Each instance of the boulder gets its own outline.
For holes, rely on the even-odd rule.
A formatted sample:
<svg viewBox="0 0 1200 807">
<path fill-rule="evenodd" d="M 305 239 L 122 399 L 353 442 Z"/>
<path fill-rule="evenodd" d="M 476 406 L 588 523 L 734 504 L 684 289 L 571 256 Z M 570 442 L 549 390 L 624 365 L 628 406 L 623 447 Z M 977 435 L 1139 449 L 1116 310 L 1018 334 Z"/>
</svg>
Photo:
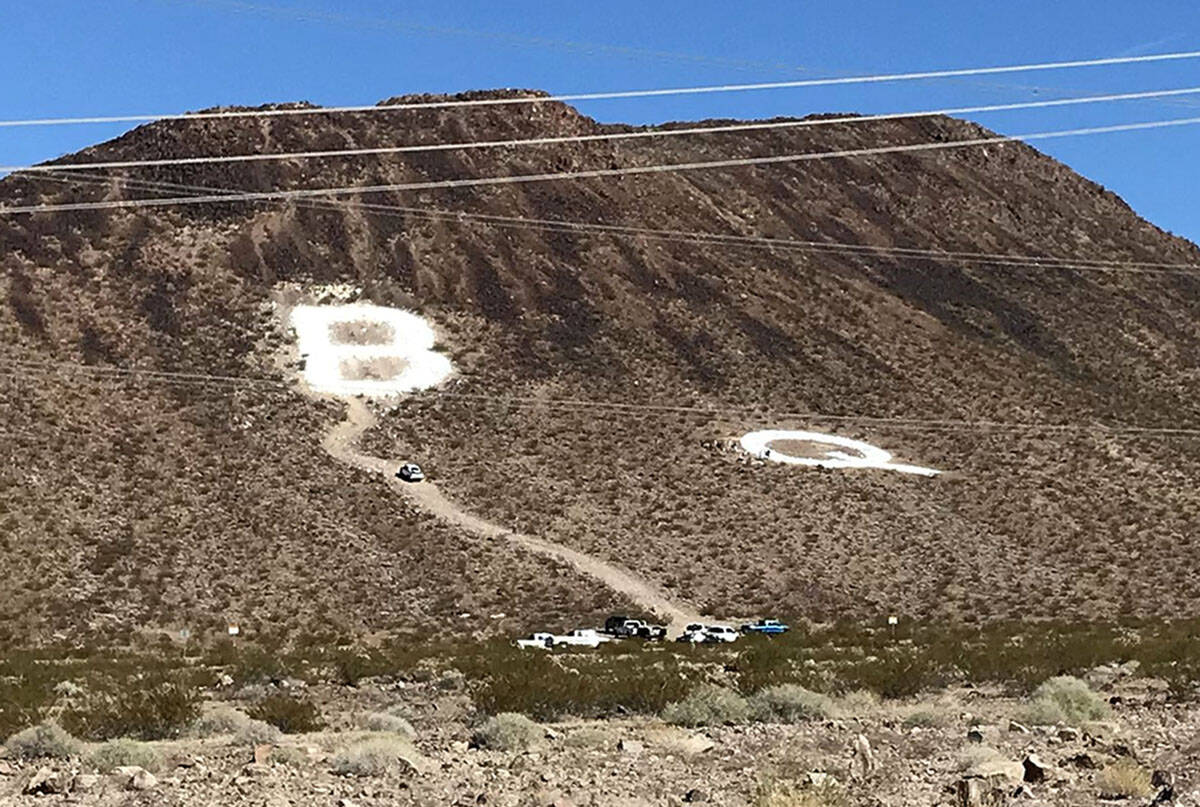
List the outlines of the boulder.
<svg viewBox="0 0 1200 807">
<path fill-rule="evenodd" d="M 23 793 L 33 795 L 65 794 L 69 792 L 72 778 L 69 773 L 55 771 L 49 767 L 42 767 L 35 772 L 23 788 Z"/>
<path fill-rule="evenodd" d="M 953 788 L 956 807 L 999 807 L 1007 801 L 1009 789 L 999 786 L 993 778 L 969 777 L 959 781 Z"/>
<path fill-rule="evenodd" d="M 641 754 L 645 748 L 644 744 L 640 741 L 627 739 L 623 739 L 618 742 L 618 749 L 625 753 L 636 755 Z"/>
<path fill-rule="evenodd" d="M 71 789 L 73 793 L 84 794 L 93 792 L 98 788 L 101 780 L 101 776 L 94 774 L 84 774 L 82 773 L 75 776 Z"/>
<path fill-rule="evenodd" d="M 1094 758 L 1089 753 L 1081 753 L 1061 760 L 1061 764 L 1083 770 L 1095 770 L 1100 767 Z"/>
<path fill-rule="evenodd" d="M 1048 778 L 1050 771 L 1049 767 L 1042 762 L 1035 754 L 1028 754 L 1022 762 L 1023 772 L 1023 781 L 1034 784 L 1044 782 Z"/>
<path fill-rule="evenodd" d="M 269 744 L 258 744 L 254 746 L 253 753 L 252 762 L 256 764 L 266 764 L 270 758 L 273 750 L 273 745 Z"/>
<path fill-rule="evenodd" d="M 685 793 L 682 800 L 686 803 L 705 803 L 709 801 L 709 795 L 704 791 L 696 788 L 692 788 Z"/>
<path fill-rule="evenodd" d="M 984 742 L 984 736 L 982 731 L 977 728 L 970 728 L 967 733 L 966 738 L 968 742 L 977 744 Z"/>
<path fill-rule="evenodd" d="M 158 783 L 156 778 L 143 768 L 136 766 L 122 766 L 114 769 L 114 777 L 121 787 L 129 790 L 142 791 L 153 789 Z"/>
<path fill-rule="evenodd" d="M 818 771 L 811 771 L 805 775 L 807 783 L 811 787 L 819 789 L 833 787 L 838 784 L 836 777 L 829 773 Z"/>
<path fill-rule="evenodd" d="M 1014 720 L 1010 720 L 1008 726 L 1008 731 L 1023 734 L 1029 734 L 1030 732 L 1029 728 Z"/>
<path fill-rule="evenodd" d="M 709 752 L 715 748 L 715 743 L 710 739 L 702 735 L 691 735 L 686 738 L 679 741 L 676 747 L 679 752 L 685 755 L 695 755 Z"/>
<path fill-rule="evenodd" d="M 1157 788 L 1174 786 L 1174 775 L 1167 771 L 1159 769 L 1153 771 L 1151 779 L 1151 786 Z"/>
<path fill-rule="evenodd" d="M 1058 738 L 1065 742 L 1073 742 L 1077 741 L 1081 738 L 1081 734 L 1078 729 L 1071 727 L 1061 727 L 1058 732 Z"/>
</svg>

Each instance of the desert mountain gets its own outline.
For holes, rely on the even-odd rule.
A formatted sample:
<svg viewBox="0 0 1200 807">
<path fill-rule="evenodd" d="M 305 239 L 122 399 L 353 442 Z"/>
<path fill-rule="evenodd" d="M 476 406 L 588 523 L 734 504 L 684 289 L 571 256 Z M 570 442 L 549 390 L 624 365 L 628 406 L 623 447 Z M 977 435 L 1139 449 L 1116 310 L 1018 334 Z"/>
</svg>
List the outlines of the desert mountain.
<svg viewBox="0 0 1200 807">
<path fill-rule="evenodd" d="M 1200 428 L 1195 390 L 1200 332 L 1200 279 L 1177 271 L 1096 271 L 1086 261 L 1200 264 L 1200 249 L 1141 220 L 1121 199 L 1026 145 L 1010 144 L 753 167 L 342 197 L 366 206 L 313 201 L 231 203 L 1 216 L 4 462 L 0 466 L 0 624 L 10 640 L 156 629 L 213 630 L 233 621 L 264 632 L 353 634 L 452 626 L 485 633 L 546 624 L 568 627 L 632 603 L 567 564 L 470 533 L 393 495 L 379 478 L 334 461 L 320 446 L 345 406 L 300 394 L 280 299 L 343 283 L 366 301 L 413 310 L 432 322 L 459 374 L 443 388 L 387 407 L 362 442 L 371 455 L 419 460 L 449 497 L 483 518 L 623 567 L 707 613 L 876 619 L 887 614 L 966 621 L 1038 617 L 1108 618 L 1200 615 L 1195 534 L 1200 518 L 1200 438 L 1112 427 Z M 937 118 L 845 123 L 722 134 L 326 159 L 127 169 L 84 183 L 21 175 L 0 181 L 0 206 L 181 195 L 203 188 L 267 191 L 652 165 L 986 137 L 976 124 Z M 157 122 L 63 159 L 63 163 L 531 138 L 627 131 L 552 104 Z M 744 432 L 765 428 L 809 429 L 868 441 L 907 461 L 951 472 L 932 479 L 864 469 L 826 470 L 751 461 L 734 446 Z M 795 241 L 1071 258 L 1067 265 L 933 259 L 914 253 L 801 248 Z M 773 245 L 539 225 L 513 219 L 562 220 L 787 240 Z M 193 376 L 110 373 L 114 367 Z M 504 219 L 431 215 L 436 209 Z"/>
</svg>

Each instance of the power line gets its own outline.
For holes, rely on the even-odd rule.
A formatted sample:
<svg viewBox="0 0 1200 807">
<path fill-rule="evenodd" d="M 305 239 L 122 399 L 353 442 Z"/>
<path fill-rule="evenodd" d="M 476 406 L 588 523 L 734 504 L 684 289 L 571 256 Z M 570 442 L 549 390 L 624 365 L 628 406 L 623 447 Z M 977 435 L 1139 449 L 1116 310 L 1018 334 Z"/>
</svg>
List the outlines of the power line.
<svg viewBox="0 0 1200 807">
<path fill-rule="evenodd" d="M 1200 123 L 1200 117 L 1158 121 L 953 141 L 723 160 L 522 175 L 438 180 L 378 185 L 213 194 L 199 196 L 5 207 L 0 207 L 0 215 L 12 215 L 57 212 L 158 207 L 214 203 L 288 200 L 350 194 L 369 194 L 406 191 L 494 186 L 537 182 L 698 171 L 726 168 L 775 165 L 827 159 L 910 153 L 1025 141 L 1132 131 L 1145 131 Z"/>
<path fill-rule="evenodd" d="M 445 389 L 430 389 L 397 396 L 400 402 L 446 399 L 530 409 L 600 410 L 623 413 L 652 412 L 658 414 L 695 415 L 716 418 L 736 416 L 762 420 L 801 420 L 937 431 L 1024 432 L 1119 436 L 1200 437 L 1200 429 L 1178 427 L 1109 426 L 1104 424 L 1057 424 L 952 418 L 926 419 L 889 416 L 847 415 L 809 411 L 803 412 L 773 411 L 759 407 L 711 406 L 690 406 L 674 404 L 652 404 L 570 398 L 466 393 Z M 0 358 L 0 364 L 8 364 L 11 369 L 0 374 L 11 378 L 44 379 L 56 370 L 93 376 L 89 381 L 103 381 L 125 376 L 147 381 L 208 387 L 223 384 L 289 389 L 293 387 L 292 383 L 278 379 L 91 366 L 62 362 L 32 362 Z"/>
<path fill-rule="evenodd" d="M 648 49 L 602 43 L 556 39 L 497 31 L 417 24 L 392 18 L 362 17 L 230 0 L 157 0 L 157 2 L 223 8 L 238 12 L 252 12 L 283 19 L 293 19 L 303 22 L 329 23 L 369 29 L 391 29 L 410 34 L 468 37 L 494 41 L 512 47 L 541 47 L 580 53 L 589 56 L 600 54 L 624 58 L 692 64 L 706 64 L 739 71 L 768 71 L 788 74 L 799 73 L 811 74 L 817 72 L 813 67 L 785 62 L 717 57 L 702 54 Z M 1018 85 L 987 82 L 962 82 L 954 78 L 950 80 L 992 90 L 1014 90 L 1038 92 L 1074 92 L 1078 91 L 1040 85 Z M 856 74 L 846 71 L 824 71 L 832 76 L 852 76 Z M 1197 106 L 1184 101 L 1174 101 L 1177 105 Z"/>
<path fill-rule="evenodd" d="M 570 234 L 596 234 L 680 243 L 807 253 L 844 253 L 857 257 L 917 260 L 924 262 L 973 263 L 1005 267 L 1195 277 L 1200 273 L 1200 264 L 1141 261 L 1109 261 L 1066 257 L 954 251 L 818 241 L 641 227 L 569 220 L 532 218 L 361 202 L 357 200 L 316 199 L 298 201 L 302 205 L 322 209 L 354 209 L 375 215 L 404 218 L 415 217 L 454 223 L 476 223 L 495 228 L 531 229 Z M 123 185 L 157 191 L 181 190 L 208 193 L 237 194 L 239 190 L 125 178 L 72 174 L 60 177 L 46 172 L 31 178 L 67 183 L 110 184 L 115 181 Z"/>
<path fill-rule="evenodd" d="M 269 109 L 50 118 L 0 121 L 1 127 L 149 122 L 163 120 L 197 120 L 346 113 L 382 112 L 400 110 L 480 107 L 557 102 L 570 102 L 708 94 L 909 81 L 941 78 L 1054 70 L 1186 60 L 1200 58 L 1200 50 L 1172 53 L 988 67 L 767 82 L 585 93 L 520 95 L 498 98 L 457 98 L 438 101 L 417 101 L 404 103 L 329 107 L 293 107 Z"/>
<path fill-rule="evenodd" d="M 133 160 L 0 166 L 0 172 L 28 173 L 127 168 L 176 166 L 393 155 L 397 154 L 550 145 L 587 142 L 616 141 L 753 131 L 807 128 L 837 124 L 846 124 L 1048 108 L 1199 94 L 1200 87 L 1077 97 L 1039 101 L 960 107 L 931 110 L 822 118 L 666 129 L 657 128 L 634 131 L 535 138 L 404 145 L 366 148 L 184 157 Z"/>
</svg>

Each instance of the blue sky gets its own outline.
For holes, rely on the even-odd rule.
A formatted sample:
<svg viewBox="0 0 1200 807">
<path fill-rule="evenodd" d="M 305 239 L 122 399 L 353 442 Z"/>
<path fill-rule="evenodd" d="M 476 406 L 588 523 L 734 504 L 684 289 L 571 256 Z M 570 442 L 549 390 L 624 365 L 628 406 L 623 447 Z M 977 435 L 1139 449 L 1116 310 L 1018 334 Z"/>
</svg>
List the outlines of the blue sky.
<svg viewBox="0 0 1200 807">
<path fill-rule="evenodd" d="M 1057 0 L 1009 0 L 1003 3 L 873 0 L 851 3 L 610 0 L 603 4 L 576 2 L 451 0 L 398 3 L 373 0 L 42 0 L 6 4 L 0 38 L 0 119 L 93 114 L 158 113 L 222 105 L 304 100 L 330 105 L 372 103 L 392 95 L 499 87 L 539 88 L 561 93 L 683 86 L 1010 64 L 1200 49 L 1200 18 L 1193 0 Z M 1034 100 L 1063 96 L 1200 86 L 1200 59 L 1168 63 L 891 84 L 585 103 L 580 108 L 599 120 L 643 123 L 712 117 L 749 118 L 834 111 L 871 113 Z M 1034 144 L 1124 197 L 1140 214 L 1173 232 L 1199 241 L 1200 125 L 1153 132 L 1122 133 Z M 1182 99 L 973 116 L 989 128 L 1012 133 L 1200 116 L 1200 94 Z M 0 164 L 21 164 L 48 159 L 119 134 L 121 126 L 0 129 Z"/>
</svg>

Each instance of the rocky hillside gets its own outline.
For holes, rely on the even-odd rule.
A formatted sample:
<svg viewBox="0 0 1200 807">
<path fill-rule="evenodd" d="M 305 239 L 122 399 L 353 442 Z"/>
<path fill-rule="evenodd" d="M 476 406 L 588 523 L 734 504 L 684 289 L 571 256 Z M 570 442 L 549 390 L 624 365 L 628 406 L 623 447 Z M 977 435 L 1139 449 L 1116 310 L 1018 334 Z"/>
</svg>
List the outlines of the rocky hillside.
<svg viewBox="0 0 1200 807">
<path fill-rule="evenodd" d="M 371 302 L 408 307 L 433 320 L 460 373 L 450 397 L 424 396 L 389 414 L 368 441 L 376 455 L 418 458 L 457 501 L 492 519 L 620 563 L 714 613 L 876 617 L 889 612 L 963 620 L 1062 615 L 1096 618 L 1198 614 L 1195 552 L 1200 454 L 1196 438 L 1102 433 L 1097 426 L 1200 427 L 1195 395 L 1200 280 L 1180 273 L 1111 272 L 693 241 L 428 215 L 431 208 L 494 216 L 568 220 L 802 240 L 1111 261 L 1200 263 L 1200 250 L 1141 219 L 1116 196 L 1025 145 L 1009 145 L 685 173 L 366 195 L 370 208 L 315 203 L 240 203 L 0 217 L 5 461 L 0 467 L 0 561 L 11 584 L 0 590 L 0 625 L 9 639 L 243 623 L 271 633 L 399 631 L 459 619 L 478 632 L 589 618 L 621 604 L 604 588 L 538 558 L 460 534 L 390 499 L 379 481 L 331 462 L 319 445 L 340 407 L 307 399 L 288 386 L 111 375 L 110 366 L 291 381 L 275 359 L 290 337 L 270 308 L 280 284 L 351 283 Z M 828 125 L 719 135 L 355 158 L 141 169 L 111 174 L 144 183 L 252 190 L 356 185 L 656 164 L 971 138 L 984 131 L 963 121 L 935 119 Z M 63 160 L 67 162 L 519 138 L 616 131 L 557 103 L 529 105 L 154 123 Z M 932 481 L 879 472 L 827 472 L 747 463 L 726 441 L 761 427 L 811 428 L 871 441 L 904 460 L 956 472 Z M 0 183 L 0 203 L 62 202 L 177 194 L 166 187 L 11 177 Z M 1074 424 L 1074 431 L 914 427 L 875 418 Z M 723 414 L 533 404 L 537 398 L 723 408 Z M 806 411 L 849 419 L 783 416 Z"/>
</svg>

